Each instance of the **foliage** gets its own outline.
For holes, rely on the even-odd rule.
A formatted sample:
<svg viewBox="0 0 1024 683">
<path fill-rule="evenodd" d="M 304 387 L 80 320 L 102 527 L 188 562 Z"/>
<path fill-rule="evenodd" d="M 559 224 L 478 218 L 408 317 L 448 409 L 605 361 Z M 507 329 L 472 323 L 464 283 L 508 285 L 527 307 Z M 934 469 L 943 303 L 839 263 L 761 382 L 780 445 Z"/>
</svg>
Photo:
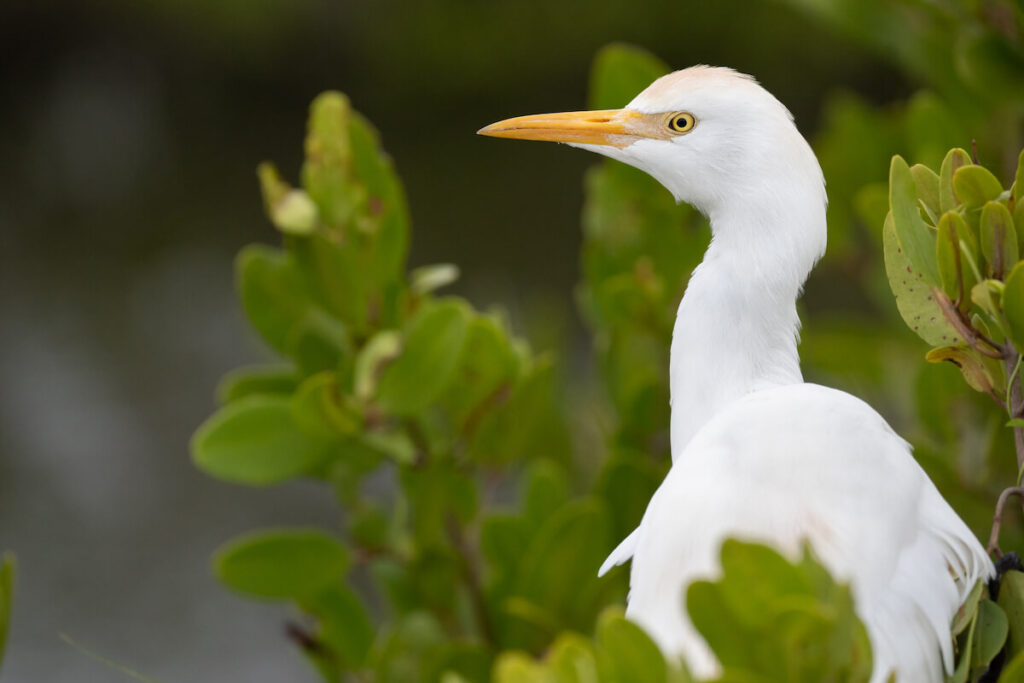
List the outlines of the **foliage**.
<svg viewBox="0 0 1024 683">
<path fill-rule="evenodd" d="M 600 562 L 607 515 L 604 505 L 588 500 L 567 506 L 567 434 L 552 386 L 552 362 L 509 333 L 501 313 L 478 313 L 463 300 L 434 294 L 455 277 L 452 266 L 433 266 L 404 273 L 409 230 L 402 188 L 370 127 L 338 93 L 326 93 L 313 102 L 300 189 L 290 187 L 268 163 L 258 169 L 268 215 L 283 235 L 284 249 L 255 246 L 244 249 L 237 260 L 238 290 L 252 325 L 287 362 L 232 372 L 219 387 L 223 407 L 198 430 L 193 441 L 194 462 L 208 474 L 235 483 L 266 487 L 301 475 L 318 479 L 333 490 L 346 513 L 343 538 L 313 529 L 260 530 L 229 543 L 216 554 L 215 572 L 230 588 L 253 597 L 292 601 L 313 619 L 311 628 L 294 624 L 292 633 L 328 680 L 337 680 L 344 671 L 374 671 L 384 680 L 449 670 L 474 679 L 489 668 L 492 652 L 506 644 L 538 648 L 548 629 L 588 625 L 600 604 L 601 586 L 585 562 L 547 565 L 549 557 Z M 514 475 L 525 472 L 524 505 L 521 515 L 482 515 L 481 509 Z M 370 496 L 364 484 L 370 475 L 392 483 L 396 495 Z M 354 591 L 352 576 L 371 577 L 373 593 Z M 482 576 L 480 553 L 503 561 Z M 383 597 L 388 604 L 386 617 L 369 608 Z M 581 539 L 599 542 L 578 548 Z"/>
<path fill-rule="evenodd" d="M 805 546 L 802 558 L 793 564 L 773 550 L 758 545 L 726 540 L 721 553 L 723 577 L 717 581 L 697 581 L 687 591 L 687 606 L 694 624 L 704 636 L 724 668 L 720 681 L 766 680 L 775 681 L 868 681 L 872 671 L 871 649 L 866 630 L 856 615 L 850 588 L 835 582 Z"/>
<path fill-rule="evenodd" d="M 871 673 L 871 655 L 867 632 L 855 614 L 849 587 L 835 583 L 807 549 L 799 561 L 792 563 L 768 547 L 728 540 L 722 547 L 722 577 L 714 581 L 699 581 L 690 586 L 686 601 L 691 617 L 724 667 L 716 681 L 867 681 Z M 657 647 L 641 629 L 624 618 L 615 607 L 602 612 L 593 641 L 571 633 L 560 636 L 540 661 L 519 653 L 506 653 L 499 658 L 495 671 L 495 683 L 518 683 L 523 680 L 555 683 L 632 680 L 678 682 L 691 680 L 682 662 L 666 661 Z"/>
<path fill-rule="evenodd" d="M 1024 201 L 1019 201 L 1024 182 L 1024 152 L 1020 153 L 1015 180 L 1006 192 L 994 174 L 974 162 L 964 149 L 951 149 L 937 171 L 921 164 L 909 167 L 902 157 L 894 157 L 890 167 L 889 210 L 883 226 L 886 268 L 898 309 L 906 324 L 932 348 L 925 357 L 932 362 L 952 361 L 972 389 L 987 394 L 1007 413 L 1008 427 L 1019 432 L 1024 409 L 1020 381 L 1021 350 L 1024 346 L 1024 264 L 1019 264 L 1018 231 L 1024 228 Z M 1007 614 L 1024 615 L 1024 596 L 1018 595 L 1020 572 L 1010 571 L 1005 575 L 999 603 L 983 597 L 980 583 L 953 626 L 961 656 L 952 681 L 978 680 L 1001 650 L 1009 632 Z M 1024 452 L 1017 451 L 1017 486 L 1024 471 Z M 990 542 L 990 550 L 998 554 L 998 520 Z M 1001 516 L 1001 506 L 997 508 L 997 521 Z M 1015 222 L 1014 212 L 1023 219 Z"/>
<path fill-rule="evenodd" d="M 15 576 L 15 560 L 13 554 L 5 553 L 0 559 L 0 664 L 2 664 L 5 648 L 10 627 L 10 623 Z"/>
<path fill-rule="evenodd" d="M 283 236 L 284 248 L 247 247 L 237 260 L 239 295 L 252 325 L 285 362 L 230 372 L 219 389 L 222 407 L 196 431 L 192 446 L 195 463 L 213 477 L 250 486 L 276 485 L 298 476 L 316 479 L 334 491 L 345 514 L 340 534 L 311 529 L 260 529 L 229 542 L 215 554 L 214 572 L 228 587 L 252 598 L 287 601 L 304 615 L 288 631 L 327 681 L 370 676 L 379 680 L 482 680 L 492 671 L 499 681 L 544 674 L 555 680 L 622 680 L 630 671 L 651 669 L 654 680 L 687 680 L 684 670 L 668 662 L 642 631 L 606 606 L 625 598 L 625 571 L 598 580 L 595 570 L 617 541 L 633 530 L 668 464 L 666 354 L 675 304 L 707 238 L 695 235 L 701 220 L 641 173 L 609 161 L 589 174 L 581 303 L 598 339 L 599 360 L 614 415 L 607 456 L 588 493 L 578 487 L 589 465 L 572 458 L 567 425 L 553 386 L 553 362 L 510 334 L 501 312 L 479 313 L 463 299 L 434 293 L 454 278 L 453 266 L 433 266 L 404 273 L 409 230 L 401 187 L 372 130 L 339 93 L 326 93 L 312 104 L 301 188 L 290 187 L 268 163 L 259 172 L 268 216 Z M 697 589 L 705 599 L 690 610 L 704 625 L 737 618 L 748 635 L 787 655 L 743 664 L 765 680 L 785 680 L 779 661 L 793 667 L 800 649 L 829 644 L 803 671 L 834 671 L 841 680 L 858 680 L 868 654 L 846 592 L 807 557 L 794 566 L 763 547 L 730 544 L 725 550 L 726 577 Z M 666 67 L 644 53 L 618 46 L 599 55 L 592 83 L 594 106 L 619 105 Z M 766 618 L 749 623 L 749 606 L 755 606 Z M 793 599 L 804 606 L 795 612 L 780 606 Z M 750 602 L 736 614 L 735 598 Z M 593 642 L 575 634 L 591 632 L 597 626 Z"/>
<path fill-rule="evenodd" d="M 1022 416 L 1013 412 L 1012 393 L 1024 330 L 1024 272 L 1017 267 L 1019 248 L 1013 213 L 1017 204 L 1017 186 L 1024 186 L 1024 152 L 1014 187 L 1004 192 L 999 180 L 985 168 L 971 163 L 970 156 L 962 149 L 952 149 L 946 156 L 938 172 L 919 163 L 911 169 L 899 155 L 893 158 L 890 173 L 890 211 L 884 223 L 886 268 L 899 311 L 910 328 L 934 348 L 928 354 L 929 361 L 954 361 L 973 390 L 985 392 L 1010 411 L 1008 419 Z M 1020 227 L 1024 229 L 1024 211 L 1018 211 Z"/>
</svg>

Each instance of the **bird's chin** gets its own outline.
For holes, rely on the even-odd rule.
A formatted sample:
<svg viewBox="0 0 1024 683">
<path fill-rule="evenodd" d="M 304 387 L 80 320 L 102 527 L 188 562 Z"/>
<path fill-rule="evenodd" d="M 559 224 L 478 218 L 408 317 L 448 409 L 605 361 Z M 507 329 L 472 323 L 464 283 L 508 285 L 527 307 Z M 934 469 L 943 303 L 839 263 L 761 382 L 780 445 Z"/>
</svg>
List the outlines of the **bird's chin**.
<svg viewBox="0 0 1024 683">
<path fill-rule="evenodd" d="M 587 143 L 565 142 L 568 146 L 592 152 L 618 160 L 627 162 L 621 153 L 630 146 L 619 147 L 607 145 Z"/>
<path fill-rule="evenodd" d="M 637 137 L 637 141 L 629 145 L 622 147 L 584 143 L 564 143 L 574 147 L 590 151 L 611 158 L 638 169 L 653 178 L 670 192 L 677 202 L 688 201 L 678 195 L 668 177 L 663 177 L 658 168 L 652 166 L 648 163 L 649 155 L 644 153 L 645 148 L 649 145 L 658 143 Z"/>
</svg>

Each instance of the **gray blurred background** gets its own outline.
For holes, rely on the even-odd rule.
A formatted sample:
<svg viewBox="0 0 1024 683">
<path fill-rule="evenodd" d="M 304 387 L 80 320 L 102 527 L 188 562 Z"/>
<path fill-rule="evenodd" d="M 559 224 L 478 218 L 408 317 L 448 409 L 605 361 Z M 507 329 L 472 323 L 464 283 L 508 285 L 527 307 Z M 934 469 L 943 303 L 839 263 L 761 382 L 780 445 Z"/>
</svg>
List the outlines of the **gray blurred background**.
<svg viewBox="0 0 1024 683">
<path fill-rule="evenodd" d="M 587 342 L 574 311 L 582 172 L 594 159 L 558 146 L 509 144 L 473 135 L 485 123 L 516 114 L 584 108 L 590 59 L 608 41 L 627 41 L 646 47 L 673 65 L 725 64 L 754 74 L 793 110 L 805 135 L 814 132 L 822 100 L 837 89 L 852 89 L 876 103 L 906 97 L 912 88 L 876 58 L 780 3 L 746 0 L 712 2 L 497 0 L 288 0 L 151 0 L 3 0 L 0 4 L 0 549 L 17 553 L 20 571 L 12 637 L 0 677 L 6 683 L 117 681 L 126 678 L 63 643 L 59 634 L 161 681 L 314 681 L 313 674 L 284 637 L 285 609 L 238 599 L 214 583 L 208 557 L 217 544 L 241 531 L 270 524 L 335 525 L 336 507 L 326 491 L 299 483 L 271 490 L 244 489 L 215 482 L 192 468 L 186 448 L 191 432 L 213 410 L 213 387 L 222 372 L 267 355 L 245 324 L 233 293 L 232 258 L 242 244 L 277 240 L 262 211 L 253 169 L 270 158 L 293 180 L 297 175 L 307 104 L 321 89 L 342 89 L 377 126 L 407 185 L 414 222 L 412 265 L 443 261 L 459 263 L 464 275 L 456 290 L 480 305 L 502 303 L 541 346 L 555 346 L 578 373 L 587 369 Z"/>
</svg>

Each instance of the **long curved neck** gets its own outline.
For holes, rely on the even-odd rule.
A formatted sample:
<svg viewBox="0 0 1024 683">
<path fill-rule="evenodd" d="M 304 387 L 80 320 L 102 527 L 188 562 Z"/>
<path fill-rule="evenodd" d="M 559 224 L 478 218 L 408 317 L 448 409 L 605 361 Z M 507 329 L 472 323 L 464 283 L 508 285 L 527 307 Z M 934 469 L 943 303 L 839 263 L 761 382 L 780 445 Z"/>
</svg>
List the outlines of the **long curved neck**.
<svg viewBox="0 0 1024 683">
<path fill-rule="evenodd" d="M 753 201 L 730 206 L 726 211 L 710 212 L 713 237 L 702 263 L 695 269 L 680 305 L 673 334 L 670 359 L 671 421 L 671 441 L 673 460 L 677 459 L 695 433 L 720 409 L 749 392 L 769 386 L 802 382 L 797 346 L 800 323 L 795 303 L 808 273 L 824 249 L 824 205 L 820 198 L 816 206 L 808 201 L 802 209 L 783 202 L 773 212 L 770 205 Z M 804 242 L 795 237 L 802 233 L 815 238 Z M 808 225 L 809 231 L 794 230 L 794 226 Z"/>
</svg>

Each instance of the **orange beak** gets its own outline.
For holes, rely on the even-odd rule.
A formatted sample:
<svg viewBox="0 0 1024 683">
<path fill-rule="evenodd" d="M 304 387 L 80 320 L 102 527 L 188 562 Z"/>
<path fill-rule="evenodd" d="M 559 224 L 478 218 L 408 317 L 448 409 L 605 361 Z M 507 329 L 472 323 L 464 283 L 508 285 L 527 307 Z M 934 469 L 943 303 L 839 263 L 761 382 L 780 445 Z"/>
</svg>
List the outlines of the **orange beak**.
<svg viewBox="0 0 1024 683">
<path fill-rule="evenodd" d="M 495 137 L 530 140 L 607 145 L 621 148 L 627 146 L 641 137 L 647 137 L 647 115 L 628 109 L 555 113 L 525 116 L 503 120 L 480 129 L 477 134 Z"/>
</svg>

